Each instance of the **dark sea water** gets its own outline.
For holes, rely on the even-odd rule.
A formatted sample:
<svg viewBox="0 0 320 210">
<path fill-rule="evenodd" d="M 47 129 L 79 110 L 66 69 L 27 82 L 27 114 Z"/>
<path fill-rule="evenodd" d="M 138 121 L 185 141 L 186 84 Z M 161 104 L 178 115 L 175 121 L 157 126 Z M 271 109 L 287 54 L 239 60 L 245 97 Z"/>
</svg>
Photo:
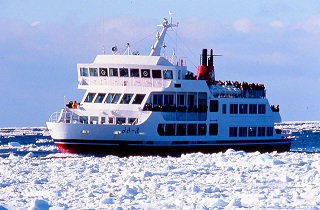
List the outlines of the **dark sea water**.
<svg viewBox="0 0 320 210">
<path fill-rule="evenodd" d="M 11 154 L 18 156 L 24 156 L 31 152 L 33 156 L 44 157 L 50 154 L 56 154 L 60 152 L 54 143 L 50 136 L 43 136 L 38 134 L 36 135 L 30 135 L 16 136 L 6 137 L 0 136 L 0 157 L 7 157 Z M 292 138 L 292 142 L 291 151 L 293 152 L 320 153 L 320 133 L 315 133 L 311 132 L 309 133 L 301 133 L 297 134 Z"/>
</svg>

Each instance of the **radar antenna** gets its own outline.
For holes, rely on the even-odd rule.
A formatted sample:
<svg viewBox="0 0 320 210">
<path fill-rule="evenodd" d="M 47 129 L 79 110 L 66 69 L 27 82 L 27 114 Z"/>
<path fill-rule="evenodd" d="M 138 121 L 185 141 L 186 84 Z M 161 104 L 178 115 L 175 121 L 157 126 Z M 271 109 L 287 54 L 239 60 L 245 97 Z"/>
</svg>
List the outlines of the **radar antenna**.
<svg viewBox="0 0 320 210">
<path fill-rule="evenodd" d="M 156 42 L 152 47 L 152 49 L 149 55 L 150 56 L 160 56 L 161 48 L 163 45 L 166 32 L 168 28 L 177 27 L 178 27 L 179 22 L 178 22 L 175 24 L 172 23 L 172 14 L 173 13 L 169 12 L 170 18 L 170 23 L 168 23 L 168 21 L 165 17 L 163 23 L 161 25 L 157 25 L 162 28 L 160 34 L 158 32 L 156 38 Z"/>
</svg>

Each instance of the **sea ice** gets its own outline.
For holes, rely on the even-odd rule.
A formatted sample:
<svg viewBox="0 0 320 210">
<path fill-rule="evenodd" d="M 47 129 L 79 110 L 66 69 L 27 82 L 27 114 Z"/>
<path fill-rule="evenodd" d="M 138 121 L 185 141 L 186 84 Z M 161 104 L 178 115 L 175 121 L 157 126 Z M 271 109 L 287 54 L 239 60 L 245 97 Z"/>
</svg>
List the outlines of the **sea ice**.
<svg viewBox="0 0 320 210">
<path fill-rule="evenodd" d="M 183 155 L 177 158 L 169 157 L 130 157 L 122 158 L 114 156 L 95 157 L 61 154 L 49 155 L 45 157 L 37 157 L 28 152 L 25 157 L 11 155 L 5 158 L 0 158 L 0 209 L 132 209 L 204 209 L 221 208 L 234 209 L 240 208 L 267 209 L 317 209 L 320 205 L 320 154 L 296 153 L 292 152 L 280 153 L 246 153 L 242 151 L 229 150 L 224 153 L 206 154 L 196 153 Z"/>
</svg>

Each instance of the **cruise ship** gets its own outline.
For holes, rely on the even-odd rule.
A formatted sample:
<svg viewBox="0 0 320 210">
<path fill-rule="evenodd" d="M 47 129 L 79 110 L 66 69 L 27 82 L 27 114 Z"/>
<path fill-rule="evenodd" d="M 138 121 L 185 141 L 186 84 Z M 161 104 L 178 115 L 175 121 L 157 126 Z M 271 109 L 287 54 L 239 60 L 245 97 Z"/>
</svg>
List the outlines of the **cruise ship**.
<svg viewBox="0 0 320 210">
<path fill-rule="evenodd" d="M 178 23 L 174 24 L 171 17 L 170 22 L 166 19 L 160 24 L 155 43 L 152 47 L 149 55 L 143 56 L 136 52 L 132 53 L 120 54 L 116 46 L 112 47 L 110 55 L 97 55 L 93 63 L 83 63 L 77 64 L 78 79 L 78 89 L 86 90 L 84 96 L 80 103 L 71 102 L 59 112 L 53 113 L 47 123 L 50 135 L 62 153 L 68 153 L 127 156 L 134 155 L 143 155 L 178 156 L 182 154 L 198 152 L 207 153 L 221 152 L 231 149 L 238 150 L 268 152 L 276 151 L 281 152 L 290 151 L 291 139 L 284 137 L 279 129 L 275 129 L 275 123 L 281 122 L 279 111 L 279 106 L 270 105 L 266 96 L 266 90 L 263 84 L 242 82 L 216 80 L 215 74 L 213 50 L 202 49 L 196 74 L 188 70 L 183 59 L 170 60 L 161 55 L 167 30 L 177 27 Z"/>
</svg>

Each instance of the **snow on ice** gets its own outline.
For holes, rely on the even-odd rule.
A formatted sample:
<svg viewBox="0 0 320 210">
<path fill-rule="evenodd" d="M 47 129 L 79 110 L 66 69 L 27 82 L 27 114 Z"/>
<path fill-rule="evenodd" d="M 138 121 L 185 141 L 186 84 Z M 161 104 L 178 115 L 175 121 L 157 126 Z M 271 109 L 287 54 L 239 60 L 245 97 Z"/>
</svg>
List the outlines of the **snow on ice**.
<svg viewBox="0 0 320 210">
<path fill-rule="evenodd" d="M 248 153 L 241 151 L 230 150 L 224 153 L 206 154 L 197 153 L 183 155 L 179 158 L 167 157 L 134 157 L 120 158 L 115 156 L 97 157 L 83 157 L 75 155 L 56 154 L 43 157 L 35 157 L 30 153 L 23 157 L 12 155 L 6 158 L 0 158 L 0 209 L 117 209 L 239 209 L 243 208 L 258 209 L 294 209 L 317 209 L 320 205 L 320 154 L 295 153 L 291 152 L 283 153 Z"/>
</svg>

